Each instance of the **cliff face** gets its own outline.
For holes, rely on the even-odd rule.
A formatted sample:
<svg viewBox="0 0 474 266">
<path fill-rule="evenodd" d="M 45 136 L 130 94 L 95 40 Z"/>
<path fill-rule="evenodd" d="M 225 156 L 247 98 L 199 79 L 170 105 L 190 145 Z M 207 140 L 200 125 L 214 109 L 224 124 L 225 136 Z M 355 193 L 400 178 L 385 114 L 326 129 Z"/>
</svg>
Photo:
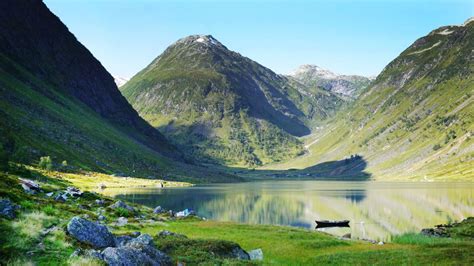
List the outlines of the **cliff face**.
<svg viewBox="0 0 474 266">
<path fill-rule="evenodd" d="M 40 0 L 5 0 L 0 2 L 0 91 L 1 99 L 0 112 L 17 139 L 17 146 L 23 150 L 21 157 L 30 159 L 37 154 L 65 154 L 61 151 L 69 149 L 78 156 L 101 157 L 103 154 L 107 161 L 106 150 L 117 150 L 126 149 L 133 150 L 148 149 L 147 153 L 154 153 L 181 160 L 181 155 L 160 133 L 141 118 L 120 93 L 112 77 L 92 54 L 70 33 L 65 25 Z M 90 145 L 94 146 L 93 151 L 72 145 L 67 147 L 57 141 L 73 140 L 80 139 L 84 146 Z M 120 164 L 126 166 L 124 158 Z M 111 130 L 106 133 L 100 130 Z"/>
</svg>

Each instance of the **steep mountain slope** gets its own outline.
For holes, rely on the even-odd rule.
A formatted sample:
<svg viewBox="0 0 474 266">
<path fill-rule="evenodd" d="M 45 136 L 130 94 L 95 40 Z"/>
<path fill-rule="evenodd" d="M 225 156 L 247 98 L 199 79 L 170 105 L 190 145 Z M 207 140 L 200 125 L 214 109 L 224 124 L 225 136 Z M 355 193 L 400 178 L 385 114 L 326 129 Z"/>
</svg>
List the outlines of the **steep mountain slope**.
<svg viewBox="0 0 474 266">
<path fill-rule="evenodd" d="M 293 136 L 302 136 L 310 133 L 308 118 L 325 119 L 342 101 L 334 94 L 319 90 L 311 91 L 303 85 L 279 75 L 253 61 L 230 50 L 210 35 L 194 35 L 179 40 L 168 48 L 148 66 L 134 77 L 121 88 L 123 94 L 140 114 L 153 125 L 157 127 L 191 155 L 207 162 L 241 165 L 258 165 L 269 162 L 278 161 L 293 157 L 302 151 L 301 143 Z"/>
<path fill-rule="evenodd" d="M 461 26 L 442 27 L 417 40 L 386 67 L 376 80 L 359 98 L 355 104 L 335 117 L 310 140 L 310 155 L 274 168 L 296 167 L 308 167 L 319 162 L 337 160 L 353 154 L 360 154 L 368 163 L 367 171 L 373 174 L 375 178 L 423 178 L 474 179 L 474 85 L 474 21 Z"/>
<path fill-rule="evenodd" d="M 364 89 L 368 87 L 372 79 L 363 76 L 353 75 L 339 75 L 315 65 L 302 65 L 290 74 L 289 76 L 309 87 L 320 87 L 326 90 L 348 97 L 348 99 L 356 99 Z"/>
<path fill-rule="evenodd" d="M 120 93 L 111 76 L 85 47 L 81 45 L 56 16 L 54 16 L 40 0 L 27 0 L 21 1 L 8 0 L 0 2 L 0 110 L 1 152 L 2 156 L 8 155 L 14 162 L 35 163 L 41 156 L 50 155 L 56 163 L 67 159 L 69 167 L 91 169 L 112 172 L 121 172 L 132 175 L 161 176 L 176 173 L 176 169 L 186 169 L 186 166 L 174 166 L 175 161 L 183 161 L 183 156 L 158 131 L 143 120 Z"/>
</svg>

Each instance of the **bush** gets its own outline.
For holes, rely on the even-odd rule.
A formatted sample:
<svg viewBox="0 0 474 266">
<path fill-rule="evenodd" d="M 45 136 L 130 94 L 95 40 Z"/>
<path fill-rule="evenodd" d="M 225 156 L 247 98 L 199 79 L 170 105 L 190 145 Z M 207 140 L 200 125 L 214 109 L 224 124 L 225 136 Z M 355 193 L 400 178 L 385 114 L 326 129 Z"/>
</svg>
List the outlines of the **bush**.
<svg viewBox="0 0 474 266">
<path fill-rule="evenodd" d="M 56 214 L 56 210 L 54 206 L 52 205 L 46 205 L 46 206 L 42 208 L 42 211 L 46 214 L 50 216 L 52 216 Z"/>
<path fill-rule="evenodd" d="M 440 149 L 441 147 L 441 145 L 440 144 L 436 144 L 433 146 L 433 150 L 436 151 Z"/>
<path fill-rule="evenodd" d="M 43 156 L 45 157 L 40 157 L 40 161 L 38 165 L 41 169 L 50 170 L 51 170 L 53 165 L 50 156 Z"/>
</svg>

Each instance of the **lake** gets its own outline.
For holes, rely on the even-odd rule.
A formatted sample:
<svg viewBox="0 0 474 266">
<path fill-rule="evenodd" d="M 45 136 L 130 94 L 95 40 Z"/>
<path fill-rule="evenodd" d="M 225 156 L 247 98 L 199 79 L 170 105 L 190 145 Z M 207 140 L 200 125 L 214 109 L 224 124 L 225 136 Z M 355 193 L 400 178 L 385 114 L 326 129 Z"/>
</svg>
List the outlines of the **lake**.
<svg viewBox="0 0 474 266">
<path fill-rule="evenodd" d="M 352 238 L 364 238 L 389 241 L 392 236 L 410 232 L 419 232 L 422 228 L 431 227 L 438 224 L 461 220 L 474 215 L 474 183 L 420 182 L 371 182 L 313 181 L 263 181 L 232 184 L 215 184 L 181 188 L 169 188 L 105 189 L 105 194 L 152 207 L 159 206 L 177 211 L 187 208 L 193 209 L 200 216 L 215 220 L 257 224 L 287 225 L 314 229 L 316 219 L 327 220 L 350 220 L 350 228 L 334 228 L 318 229 L 337 235 L 351 234 Z"/>
</svg>

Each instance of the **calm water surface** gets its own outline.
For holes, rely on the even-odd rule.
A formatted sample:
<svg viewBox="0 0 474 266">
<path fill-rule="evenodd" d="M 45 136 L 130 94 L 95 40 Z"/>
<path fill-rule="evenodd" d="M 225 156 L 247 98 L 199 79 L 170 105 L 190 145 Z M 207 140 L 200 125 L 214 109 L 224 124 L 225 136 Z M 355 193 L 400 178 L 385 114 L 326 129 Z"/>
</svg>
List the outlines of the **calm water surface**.
<svg viewBox="0 0 474 266">
<path fill-rule="evenodd" d="M 371 182 L 308 181 L 266 181 L 248 183 L 207 185 L 184 188 L 153 189 L 146 188 L 126 190 L 122 189 L 106 189 L 105 193 L 111 196 L 154 207 L 159 205 L 167 209 L 180 210 L 187 208 L 194 209 L 199 216 L 221 221 L 232 221 L 255 224 L 268 224 L 287 225 L 314 229 L 316 219 L 327 219 L 331 220 L 344 219 L 350 220 L 351 228 L 337 228 L 323 229 L 330 233 L 338 235 L 349 233 L 354 237 L 389 241 L 392 236 L 408 232 L 419 232 L 422 228 L 431 227 L 437 224 L 460 220 L 474 215 L 474 183 L 459 183 Z"/>
</svg>

